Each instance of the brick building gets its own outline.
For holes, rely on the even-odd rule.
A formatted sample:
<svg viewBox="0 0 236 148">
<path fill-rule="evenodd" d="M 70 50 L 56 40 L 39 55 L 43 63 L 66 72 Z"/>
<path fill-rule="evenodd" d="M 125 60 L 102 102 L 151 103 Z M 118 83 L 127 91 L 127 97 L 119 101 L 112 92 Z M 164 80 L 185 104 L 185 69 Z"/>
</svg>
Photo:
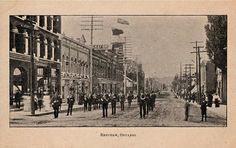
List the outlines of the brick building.
<svg viewBox="0 0 236 148">
<path fill-rule="evenodd" d="M 86 93 L 88 93 L 89 89 L 89 54 L 90 48 L 86 46 L 82 40 L 76 40 L 68 37 L 64 35 L 62 35 L 61 40 L 61 49 L 62 47 L 61 56 L 62 61 L 61 64 L 61 83 L 62 97 L 65 98 L 68 96 L 69 92 L 73 91 L 75 95 L 76 98 L 79 98 L 79 95 Z"/>
<path fill-rule="evenodd" d="M 111 50 L 94 50 L 93 53 L 93 92 L 97 93 L 101 93 L 105 92 L 110 93 L 108 92 L 118 93 L 122 91 L 123 91 L 123 65 L 119 63 L 118 62 L 118 58 L 116 53 Z"/>
</svg>

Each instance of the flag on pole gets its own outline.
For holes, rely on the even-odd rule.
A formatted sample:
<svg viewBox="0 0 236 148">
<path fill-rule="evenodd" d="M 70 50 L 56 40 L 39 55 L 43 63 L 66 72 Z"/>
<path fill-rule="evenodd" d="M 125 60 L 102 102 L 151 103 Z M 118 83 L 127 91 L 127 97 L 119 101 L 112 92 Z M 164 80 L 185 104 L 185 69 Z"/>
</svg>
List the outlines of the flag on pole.
<svg viewBox="0 0 236 148">
<path fill-rule="evenodd" d="M 117 19 L 117 23 L 128 25 L 129 25 L 129 22 L 123 19 L 119 18 Z"/>
<path fill-rule="evenodd" d="M 112 31 L 113 35 L 119 35 L 124 33 L 123 30 L 115 28 L 112 28 Z"/>
</svg>

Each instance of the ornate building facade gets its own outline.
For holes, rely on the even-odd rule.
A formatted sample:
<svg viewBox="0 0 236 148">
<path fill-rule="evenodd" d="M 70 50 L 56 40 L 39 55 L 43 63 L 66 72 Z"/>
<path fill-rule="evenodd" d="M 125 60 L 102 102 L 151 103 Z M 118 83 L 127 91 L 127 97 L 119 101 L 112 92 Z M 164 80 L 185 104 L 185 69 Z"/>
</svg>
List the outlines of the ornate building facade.
<svg viewBox="0 0 236 148">
<path fill-rule="evenodd" d="M 61 32 L 61 16 L 30 16 L 10 16 L 10 47 L 9 51 L 10 59 L 10 97 L 13 98 L 16 90 L 20 90 L 23 94 L 30 91 L 32 87 L 33 84 L 36 92 L 39 89 L 44 91 L 45 94 L 51 94 L 56 91 L 60 92 L 60 71 L 61 53 L 60 41 L 59 36 Z"/>
</svg>

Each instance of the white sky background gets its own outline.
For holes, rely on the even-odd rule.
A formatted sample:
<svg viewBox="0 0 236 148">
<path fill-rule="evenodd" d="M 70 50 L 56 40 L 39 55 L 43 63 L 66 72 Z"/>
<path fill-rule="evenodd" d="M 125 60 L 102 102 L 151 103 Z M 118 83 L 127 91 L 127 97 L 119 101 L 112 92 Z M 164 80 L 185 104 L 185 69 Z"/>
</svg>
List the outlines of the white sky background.
<svg viewBox="0 0 236 148">
<path fill-rule="evenodd" d="M 197 40 L 200 41 L 205 41 L 201 45 L 205 46 L 206 35 L 204 26 L 207 24 L 207 16 L 105 16 L 103 17 L 96 18 L 93 20 L 103 20 L 103 30 L 94 31 L 94 44 L 110 44 L 113 38 L 111 29 L 112 27 L 124 30 L 124 34 L 121 36 L 127 36 L 127 42 L 132 45 L 127 45 L 129 49 L 131 49 L 134 55 L 138 55 L 140 61 L 143 65 L 144 70 L 146 76 L 154 76 L 158 77 L 173 76 L 177 73 L 179 73 L 180 67 L 179 69 L 180 62 L 182 65 L 190 63 L 195 63 L 195 54 L 190 54 L 190 52 L 194 51 L 193 47 L 195 44 L 189 43 Z M 62 30 L 67 36 L 75 38 L 80 38 L 84 33 L 88 46 L 90 43 L 90 32 L 82 30 L 80 24 L 90 24 L 88 23 L 81 23 L 81 20 L 92 20 L 88 18 L 82 18 L 82 16 L 62 16 Z M 126 20 L 130 23 L 129 25 L 117 24 L 117 18 L 121 18 Z M 207 59 L 206 52 L 201 55 L 203 59 Z M 94 23 L 97 24 L 102 24 L 100 23 Z"/>
</svg>

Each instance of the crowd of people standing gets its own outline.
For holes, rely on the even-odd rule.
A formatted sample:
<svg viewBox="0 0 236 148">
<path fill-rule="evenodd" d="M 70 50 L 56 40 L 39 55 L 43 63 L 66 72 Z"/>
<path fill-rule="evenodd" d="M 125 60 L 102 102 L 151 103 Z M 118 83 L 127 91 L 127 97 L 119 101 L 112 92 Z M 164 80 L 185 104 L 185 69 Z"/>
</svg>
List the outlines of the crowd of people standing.
<svg viewBox="0 0 236 148">
<path fill-rule="evenodd" d="M 135 98 L 136 99 L 140 109 L 140 118 L 141 118 L 145 119 L 145 115 L 148 115 L 149 111 L 153 111 L 153 110 L 155 106 L 156 95 L 154 92 L 145 94 L 142 93 L 139 95 L 134 96 L 132 92 L 129 92 L 127 96 L 120 92 L 119 94 L 113 93 L 108 93 L 94 94 L 96 93 L 86 94 L 80 95 L 80 99 L 82 99 L 83 105 L 83 111 L 85 112 L 100 109 L 102 110 L 102 117 L 104 118 L 108 117 L 108 105 L 111 104 L 111 113 L 112 115 L 116 115 L 117 107 L 119 103 L 120 105 L 120 109 L 122 112 L 125 111 L 125 102 L 127 99 L 127 108 L 131 108 L 132 102 Z M 55 93 L 52 98 L 51 100 L 51 104 L 54 110 L 54 118 L 58 118 L 59 110 L 60 107 L 62 102 L 61 101 L 61 96 L 56 93 Z M 72 115 L 73 110 L 73 106 L 75 102 L 75 97 L 73 92 L 72 93 L 71 91 L 67 97 L 67 101 L 68 107 L 66 116 L 71 115 Z"/>
</svg>

